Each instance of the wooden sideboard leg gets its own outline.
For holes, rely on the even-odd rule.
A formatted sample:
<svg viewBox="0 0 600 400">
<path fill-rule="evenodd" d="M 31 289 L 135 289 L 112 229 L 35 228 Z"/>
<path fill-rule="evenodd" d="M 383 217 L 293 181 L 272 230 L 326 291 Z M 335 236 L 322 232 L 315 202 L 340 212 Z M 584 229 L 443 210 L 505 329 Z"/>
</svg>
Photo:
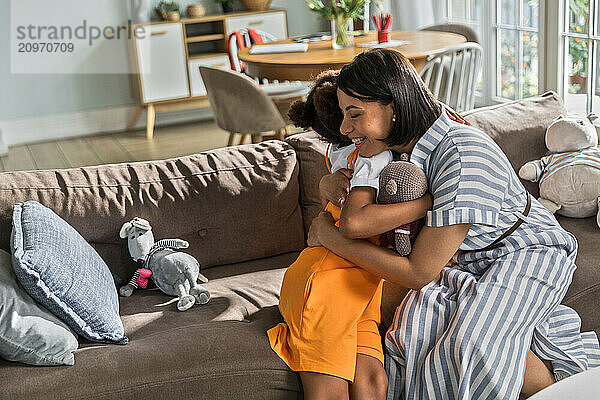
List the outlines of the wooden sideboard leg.
<svg viewBox="0 0 600 400">
<path fill-rule="evenodd" d="M 155 117 L 155 109 L 153 104 L 149 104 L 147 107 L 147 121 L 146 134 L 146 138 L 150 140 L 153 138 L 154 131 Z"/>
<path fill-rule="evenodd" d="M 252 143 L 255 144 L 260 143 L 261 141 L 261 135 L 259 134 L 253 134 L 252 136 L 251 134 Z"/>
<path fill-rule="evenodd" d="M 142 105 L 137 105 L 134 113 L 132 117 L 132 118 L 127 126 L 127 131 L 132 131 L 135 127 L 139 119 L 144 108 Z"/>
<path fill-rule="evenodd" d="M 230 132 L 227 147 L 232 146 L 234 143 L 235 138 L 236 134 L 234 132 Z"/>
<path fill-rule="evenodd" d="M 239 144 L 242 145 L 240 144 L 244 144 L 245 141 L 247 140 L 245 139 L 250 137 L 250 134 L 242 134 L 241 137 Z"/>
<path fill-rule="evenodd" d="M 285 132 L 286 132 L 284 128 L 283 128 L 276 131 L 276 138 L 282 141 L 285 139 Z"/>
</svg>

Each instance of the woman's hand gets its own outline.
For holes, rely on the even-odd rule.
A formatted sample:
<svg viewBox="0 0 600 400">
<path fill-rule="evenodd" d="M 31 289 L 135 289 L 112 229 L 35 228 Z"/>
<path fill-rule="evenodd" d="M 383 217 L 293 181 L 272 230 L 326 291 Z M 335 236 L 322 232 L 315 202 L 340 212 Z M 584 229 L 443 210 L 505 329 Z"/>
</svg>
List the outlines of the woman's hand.
<svg viewBox="0 0 600 400">
<path fill-rule="evenodd" d="M 313 220 L 309 229 L 307 240 L 308 246 L 313 247 L 320 246 L 324 246 L 324 242 L 333 235 L 339 232 L 338 231 L 334 224 L 334 220 L 330 213 L 322 211 Z"/>
<path fill-rule="evenodd" d="M 319 191 L 323 207 L 329 202 L 339 207 L 342 207 L 349 192 L 350 185 L 349 181 L 352 176 L 352 170 L 348 169 L 341 169 L 332 174 L 324 175 L 319 184 Z"/>
</svg>

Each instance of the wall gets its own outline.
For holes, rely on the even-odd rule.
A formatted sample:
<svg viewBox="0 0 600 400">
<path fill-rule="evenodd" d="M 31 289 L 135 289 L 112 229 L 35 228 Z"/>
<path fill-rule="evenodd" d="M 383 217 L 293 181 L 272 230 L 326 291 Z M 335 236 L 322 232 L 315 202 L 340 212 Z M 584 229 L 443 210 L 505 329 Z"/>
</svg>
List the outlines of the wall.
<svg viewBox="0 0 600 400">
<path fill-rule="evenodd" d="M 43 126 L 50 120 L 60 125 L 62 116 L 69 118 L 89 119 L 90 115 L 107 114 L 112 107 L 126 119 L 128 112 L 124 107 L 134 107 L 135 101 L 130 90 L 129 76 L 125 74 L 10 74 L 10 11 L 0 13 L 0 109 L 0 128 L 4 133 L 5 142 L 10 145 L 25 141 L 46 140 L 60 132 L 60 126 L 55 127 L 50 135 L 44 133 Z M 288 24 L 290 36 L 319 31 L 325 29 L 326 25 L 316 19 L 314 14 L 309 11 L 303 0 L 274 0 L 271 4 L 271 8 L 284 8 L 288 10 Z M 208 13 L 220 13 L 220 5 L 211 0 L 202 0 Z M 93 126 L 93 121 L 86 126 L 80 129 L 82 134 L 91 133 L 99 128 Z M 48 2 L 48 13 L 63 12 L 54 2 Z M 198 0 L 179 1 L 182 11 L 190 4 L 198 3 Z M 114 15 L 115 24 L 128 20 L 128 15 Z M 9 10 L 11 0 L 0 0 L 3 10 Z M 107 130 L 114 126 L 124 126 L 125 120 L 105 126 Z M 153 6 L 158 5 L 159 0 L 151 0 Z M 157 123 L 165 119 L 158 116 Z M 244 8 L 238 3 L 236 9 Z M 91 113 L 86 117 L 81 113 Z M 31 119 L 37 122 L 30 123 Z"/>
</svg>

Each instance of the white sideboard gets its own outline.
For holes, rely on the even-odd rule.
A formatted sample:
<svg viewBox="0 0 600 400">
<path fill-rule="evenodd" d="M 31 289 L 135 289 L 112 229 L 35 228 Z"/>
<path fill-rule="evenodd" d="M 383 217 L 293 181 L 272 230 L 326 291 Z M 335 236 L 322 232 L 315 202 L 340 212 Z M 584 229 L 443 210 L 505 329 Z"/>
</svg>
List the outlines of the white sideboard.
<svg viewBox="0 0 600 400">
<path fill-rule="evenodd" d="M 134 93 L 138 99 L 139 105 L 128 127 L 132 130 L 145 107 L 147 111 L 147 137 L 152 139 L 154 128 L 155 113 L 191 108 L 205 107 L 209 105 L 205 87 L 200 76 L 198 66 L 202 65 L 230 69 L 227 51 L 227 39 L 232 32 L 245 28 L 251 28 L 267 32 L 279 39 L 288 38 L 287 15 L 286 10 L 268 10 L 258 12 L 248 12 L 214 15 L 197 18 L 182 19 L 176 22 L 159 22 L 148 24 L 135 25 L 134 29 L 139 33 L 133 37 L 131 49 L 133 61 L 136 65 L 137 74 L 132 81 Z"/>
</svg>

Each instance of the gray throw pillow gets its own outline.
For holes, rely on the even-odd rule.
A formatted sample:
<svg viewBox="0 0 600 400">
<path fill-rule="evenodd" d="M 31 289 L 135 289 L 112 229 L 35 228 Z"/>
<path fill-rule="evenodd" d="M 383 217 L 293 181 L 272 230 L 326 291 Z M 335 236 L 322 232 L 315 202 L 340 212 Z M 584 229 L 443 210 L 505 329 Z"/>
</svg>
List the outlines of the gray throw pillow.
<svg viewBox="0 0 600 400">
<path fill-rule="evenodd" d="M 11 243 L 13 258 L 13 267 L 16 275 L 26 291 L 36 300 L 70 326 L 75 332 L 92 341 L 110 343 L 126 344 L 128 340 L 124 335 L 124 330 L 119 314 L 119 305 L 117 291 L 110 271 L 102 259 L 77 231 L 50 209 L 34 201 L 14 205 Z"/>
<path fill-rule="evenodd" d="M 6 360 L 41 366 L 64 365 L 74 365 L 73 353 L 78 347 L 77 338 L 68 326 L 32 299 L 19 284 L 12 267 L 10 254 L 0 249 L 0 356 Z"/>
</svg>

